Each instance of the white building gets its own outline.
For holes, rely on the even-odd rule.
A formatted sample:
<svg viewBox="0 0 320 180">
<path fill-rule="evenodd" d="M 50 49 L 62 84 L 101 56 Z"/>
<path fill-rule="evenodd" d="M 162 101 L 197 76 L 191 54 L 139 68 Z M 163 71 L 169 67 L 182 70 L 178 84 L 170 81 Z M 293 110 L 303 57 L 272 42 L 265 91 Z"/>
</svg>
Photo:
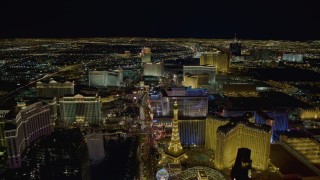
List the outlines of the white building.
<svg viewBox="0 0 320 180">
<path fill-rule="evenodd" d="M 205 52 L 201 53 L 200 61 L 200 65 L 211 65 L 215 67 L 218 72 L 228 72 L 229 70 L 230 61 L 229 56 L 227 53 L 225 53 L 218 51 L 214 51 L 216 52 Z"/>
<path fill-rule="evenodd" d="M 282 59 L 286 61 L 298 62 L 302 62 L 303 60 L 303 55 L 301 54 L 296 54 L 290 53 L 288 54 L 283 54 L 283 55 Z"/>
<path fill-rule="evenodd" d="M 123 70 L 116 70 L 112 71 L 89 71 L 89 86 L 101 87 L 114 86 L 122 86 L 123 84 Z"/>
<path fill-rule="evenodd" d="M 164 66 L 163 62 L 156 62 L 152 63 L 143 63 L 143 75 L 146 76 L 157 76 L 159 77 L 163 75 L 164 73 Z"/>
<path fill-rule="evenodd" d="M 71 125 L 75 123 L 79 123 L 87 125 L 91 123 L 95 123 L 97 124 L 101 123 L 101 102 L 100 97 L 96 96 L 83 96 L 79 94 L 78 94 L 74 96 L 66 96 L 60 99 L 59 104 L 60 102 L 60 113 L 62 124 L 66 126 Z"/>
</svg>

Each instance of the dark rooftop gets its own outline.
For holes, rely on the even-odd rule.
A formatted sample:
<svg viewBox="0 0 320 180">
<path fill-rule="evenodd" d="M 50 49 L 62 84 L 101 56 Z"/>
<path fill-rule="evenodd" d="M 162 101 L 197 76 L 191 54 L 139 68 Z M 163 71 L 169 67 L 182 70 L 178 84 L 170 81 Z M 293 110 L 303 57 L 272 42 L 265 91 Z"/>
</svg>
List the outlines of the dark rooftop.
<svg viewBox="0 0 320 180">
<path fill-rule="evenodd" d="M 230 121 L 230 119 L 231 118 L 217 115 L 210 115 L 207 117 L 209 117 L 220 120 L 221 121 Z"/>
<path fill-rule="evenodd" d="M 206 120 L 206 117 L 197 117 L 183 116 L 178 116 L 178 120 Z"/>
<path fill-rule="evenodd" d="M 311 136 L 309 135 L 304 131 L 292 130 L 290 131 L 284 131 L 279 133 L 282 135 L 284 135 L 290 138 L 306 138 Z"/>
<path fill-rule="evenodd" d="M 9 120 L 15 119 L 17 114 L 20 112 L 20 108 L 16 107 L 14 107 L 9 111 L 10 112 L 6 114 L 4 119 Z"/>
<path fill-rule="evenodd" d="M 168 95 L 165 89 L 161 89 L 161 94 L 162 92 L 163 97 L 168 97 Z"/>
<path fill-rule="evenodd" d="M 313 135 L 313 136 L 320 135 L 320 129 L 318 128 L 314 129 L 306 129 L 306 133 L 307 132 Z"/>
<path fill-rule="evenodd" d="M 33 102 L 45 100 L 46 101 L 52 100 L 55 98 L 53 97 L 45 97 L 40 96 L 36 97 L 23 97 L 23 101 L 35 101 Z"/>
<path fill-rule="evenodd" d="M 228 97 L 227 100 L 230 105 L 229 109 L 257 109 L 261 108 L 265 109 L 284 108 L 311 108 L 311 106 L 303 102 L 298 100 L 293 97 L 280 92 L 270 91 L 272 92 L 265 92 L 259 93 L 261 97 Z"/>
<path fill-rule="evenodd" d="M 66 149 L 70 150 L 75 149 L 77 148 L 75 143 L 77 143 L 83 139 L 83 135 L 79 128 L 70 129 L 56 128 L 55 128 L 54 132 L 52 132 L 51 136 L 47 136 L 44 140 L 40 141 L 46 146 L 53 147 L 62 149 Z"/>
<path fill-rule="evenodd" d="M 231 120 L 225 125 L 218 127 L 218 132 L 225 134 L 227 134 L 227 133 L 238 125 L 240 124 L 244 124 L 245 126 L 259 130 L 261 130 L 267 133 L 271 132 L 271 126 L 263 124 L 257 124 L 249 122 L 249 119 L 252 115 L 252 113 L 245 113 L 244 115 L 236 117 L 231 117 Z"/>
</svg>

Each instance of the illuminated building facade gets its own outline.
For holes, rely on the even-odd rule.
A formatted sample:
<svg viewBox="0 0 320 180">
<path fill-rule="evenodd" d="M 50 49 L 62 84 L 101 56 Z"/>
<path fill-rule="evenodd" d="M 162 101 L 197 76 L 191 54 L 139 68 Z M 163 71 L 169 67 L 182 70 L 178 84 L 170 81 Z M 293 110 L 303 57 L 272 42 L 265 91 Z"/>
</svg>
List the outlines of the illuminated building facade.
<svg viewBox="0 0 320 180">
<path fill-rule="evenodd" d="M 320 163 L 320 143 L 313 139 L 305 137 L 290 137 L 285 135 L 281 135 L 280 138 L 280 142 L 285 144 L 295 151 L 297 152 L 313 164 L 318 166 Z"/>
<path fill-rule="evenodd" d="M 228 124 L 218 127 L 217 134 L 217 141 L 215 155 L 215 165 L 218 169 L 231 168 L 235 161 L 236 157 L 236 153 L 235 149 L 242 148 L 247 148 L 251 150 L 252 166 L 257 169 L 264 170 L 268 168 L 269 155 L 270 149 L 271 127 L 268 125 L 260 125 L 253 123 L 249 122 L 245 114 L 244 116 L 231 119 Z"/>
<path fill-rule="evenodd" d="M 205 129 L 206 127 L 205 134 L 205 147 L 209 150 L 214 151 L 216 150 L 217 138 L 217 131 L 218 127 L 222 126 L 228 123 L 230 119 L 224 118 L 225 117 L 208 116 L 206 120 L 206 122 Z"/>
<path fill-rule="evenodd" d="M 5 121 L 1 120 L 0 120 L 0 147 L 5 147 L 6 145 L 6 143 L 4 133 Z"/>
<path fill-rule="evenodd" d="M 143 63 L 143 75 L 146 76 L 163 76 L 164 70 L 164 66 L 163 62 L 155 62 L 151 63 Z"/>
<path fill-rule="evenodd" d="M 32 104 L 28 105 L 22 109 L 18 109 L 7 114 L 5 118 L 7 121 L 5 125 L 4 130 L 5 137 L 7 144 L 7 149 L 9 164 L 10 168 L 17 168 L 21 166 L 21 155 L 24 151 L 26 147 L 36 140 L 43 136 L 51 133 L 50 128 L 50 112 L 49 105 L 43 103 L 43 102 L 39 101 Z"/>
<path fill-rule="evenodd" d="M 172 126 L 172 131 L 171 140 L 168 147 L 164 152 L 160 161 L 159 164 L 168 163 L 179 163 L 185 159 L 187 158 L 187 157 L 184 150 L 183 149 L 180 140 L 179 130 L 178 123 L 178 104 L 176 100 L 173 108 L 174 114 Z"/>
<path fill-rule="evenodd" d="M 60 99 L 60 116 L 62 122 L 61 123 L 66 126 L 71 125 L 75 123 L 78 123 L 87 125 L 90 123 L 98 124 L 101 123 L 101 104 L 100 97 L 96 96 L 83 96 L 79 94 L 78 94 L 74 96 L 66 96 Z"/>
<path fill-rule="evenodd" d="M 179 130 L 180 140 L 183 147 L 187 147 L 204 146 L 205 140 L 205 118 L 192 118 L 190 119 L 179 119 Z M 161 139 L 166 136 L 171 136 L 172 126 L 172 118 L 166 117 L 157 117 L 157 118 L 153 120 L 153 127 L 154 137 L 157 139 Z"/>
<path fill-rule="evenodd" d="M 162 94 L 162 98 L 159 105 L 156 106 L 161 106 L 160 109 L 161 107 L 162 116 L 171 116 L 172 118 L 173 113 L 172 108 L 173 110 L 173 104 L 176 99 L 179 104 L 179 116 L 182 117 L 206 117 L 208 113 L 208 95 L 207 90 L 203 89 L 180 88 L 179 88 L 172 88 L 168 89 L 162 89 L 161 94 Z"/>
<path fill-rule="evenodd" d="M 217 71 L 220 72 L 228 72 L 229 70 L 229 66 L 230 62 L 229 55 L 225 53 L 223 53 L 219 51 L 215 52 L 209 52 L 201 53 L 200 60 L 200 65 L 210 65 L 216 67 Z"/>
<path fill-rule="evenodd" d="M 310 109 L 299 109 L 299 116 L 301 120 L 315 120 L 320 118 L 320 110 L 317 106 L 316 108 Z"/>
<path fill-rule="evenodd" d="M 272 128 L 272 136 L 271 141 L 277 141 L 279 138 L 275 132 L 278 131 L 287 131 L 288 127 L 288 111 L 284 109 L 264 110 L 241 110 L 233 109 L 235 110 L 229 109 L 224 109 L 222 115 L 225 117 L 233 117 L 240 116 L 245 113 L 248 112 L 252 113 L 254 115 L 248 120 L 257 124 L 261 124 L 270 125 Z"/>
<path fill-rule="evenodd" d="M 206 66 L 183 66 L 184 82 L 186 82 L 186 81 L 185 77 L 197 75 L 207 75 L 207 81 L 198 81 L 202 83 L 200 83 L 198 84 L 203 85 L 214 84 L 215 80 L 215 75 L 216 71 L 214 66 L 210 65 Z"/>
<path fill-rule="evenodd" d="M 74 94 L 74 83 L 72 82 L 58 83 L 57 81 L 51 80 L 49 83 L 37 82 L 36 86 L 37 96 L 40 97 L 62 97 L 67 94 Z"/>
<path fill-rule="evenodd" d="M 52 128 L 56 126 L 54 125 L 60 125 L 56 123 L 58 123 L 58 110 L 57 99 L 55 96 L 54 98 L 48 99 L 42 99 L 42 101 L 48 104 L 50 109 L 50 122 L 52 130 L 54 129 Z"/>
<path fill-rule="evenodd" d="M 190 118 L 192 119 L 179 119 L 179 128 L 181 144 L 184 146 L 204 146 L 205 144 L 206 120 L 205 118 L 199 119 L 201 118 L 195 119 Z"/>
<path fill-rule="evenodd" d="M 237 62 L 241 62 L 245 61 L 245 57 L 243 56 L 233 56 L 230 58 L 230 62 L 232 63 Z"/>
<path fill-rule="evenodd" d="M 287 54 L 283 54 L 283 55 L 282 59 L 286 61 L 301 62 L 303 62 L 303 55 L 301 54 L 294 54 L 291 53 Z"/>
<path fill-rule="evenodd" d="M 0 110 L 0 147 L 6 147 L 6 142 L 4 134 L 5 121 L 6 122 L 4 118 L 5 118 L 6 114 L 7 114 L 11 111 L 9 110 Z"/>
<path fill-rule="evenodd" d="M 151 48 L 146 47 L 144 48 L 143 48 L 140 54 L 141 58 L 141 63 L 151 63 Z"/>
<path fill-rule="evenodd" d="M 120 70 L 108 71 L 89 71 L 89 86 L 99 87 L 116 86 L 122 86 L 123 84 L 123 71 L 121 68 Z"/>
<path fill-rule="evenodd" d="M 50 110 L 50 119 L 51 129 L 52 131 L 55 126 L 55 125 L 59 125 L 58 119 L 58 109 L 57 98 L 55 97 L 26 97 L 22 100 L 24 101 L 19 102 L 20 106 L 21 104 L 25 105 L 27 103 L 31 102 L 42 101 L 43 103 L 48 105 Z"/>
<path fill-rule="evenodd" d="M 204 86 L 208 85 L 209 77 L 208 75 L 185 75 L 184 78 L 184 86 L 186 87 L 197 88 L 206 87 Z"/>
</svg>

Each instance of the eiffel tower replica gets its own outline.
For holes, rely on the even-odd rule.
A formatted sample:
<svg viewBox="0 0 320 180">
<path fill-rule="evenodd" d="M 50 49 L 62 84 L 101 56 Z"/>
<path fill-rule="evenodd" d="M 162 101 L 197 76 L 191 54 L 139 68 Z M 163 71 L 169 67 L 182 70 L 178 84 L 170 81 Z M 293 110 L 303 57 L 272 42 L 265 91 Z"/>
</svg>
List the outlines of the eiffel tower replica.
<svg viewBox="0 0 320 180">
<path fill-rule="evenodd" d="M 180 140 L 178 122 L 178 106 L 177 101 L 175 101 L 173 109 L 174 115 L 172 129 L 172 133 L 171 140 L 169 144 L 169 147 L 165 150 L 159 163 L 159 164 L 168 163 L 175 163 L 179 164 L 182 161 L 187 158 L 187 154 L 186 156 L 185 152 L 182 147 Z"/>
</svg>

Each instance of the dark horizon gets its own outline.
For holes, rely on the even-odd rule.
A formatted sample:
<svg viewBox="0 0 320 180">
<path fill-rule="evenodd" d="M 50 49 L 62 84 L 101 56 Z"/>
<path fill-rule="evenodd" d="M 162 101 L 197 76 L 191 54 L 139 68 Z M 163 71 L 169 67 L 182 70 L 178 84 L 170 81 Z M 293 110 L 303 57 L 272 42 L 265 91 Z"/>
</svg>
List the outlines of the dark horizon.
<svg viewBox="0 0 320 180">
<path fill-rule="evenodd" d="M 140 1 L 134 1 L 100 2 L 95 0 L 88 2 L 71 0 L 66 2 L 49 0 L 45 2 L 30 1 L 26 2 L 17 0 L 0 2 L 0 6 L 5 8 L 0 13 L 0 19 L 2 23 L 0 27 L 0 38 L 73 38 L 116 37 L 140 37 L 163 38 L 179 38 L 232 39 L 236 32 L 238 39 L 273 40 L 320 40 L 320 28 L 317 23 L 320 17 L 317 11 L 317 5 L 313 2 L 277 2 L 272 0 L 255 2 L 255 1 L 218 2 L 198 1 L 197 3 L 193 2 L 153 2 L 144 0 Z"/>
<path fill-rule="evenodd" d="M 36 36 L 26 36 L 4 37 L 0 37 L 0 40 L 6 40 L 27 39 L 37 39 L 48 40 L 52 39 L 53 40 L 57 40 L 62 39 L 60 40 L 67 39 L 99 39 L 120 38 L 140 38 L 161 39 L 191 39 L 206 40 L 204 39 L 210 40 L 208 39 L 217 40 L 219 39 L 224 40 L 233 40 L 234 38 L 234 34 L 233 36 L 227 37 L 161 37 L 133 36 L 86 36 L 88 37 L 82 36 L 40 36 L 42 37 Z M 293 39 L 273 38 L 244 38 L 237 36 L 237 40 L 244 41 L 257 41 L 261 40 L 270 41 L 283 41 L 298 42 L 319 41 L 320 39 Z"/>
</svg>

